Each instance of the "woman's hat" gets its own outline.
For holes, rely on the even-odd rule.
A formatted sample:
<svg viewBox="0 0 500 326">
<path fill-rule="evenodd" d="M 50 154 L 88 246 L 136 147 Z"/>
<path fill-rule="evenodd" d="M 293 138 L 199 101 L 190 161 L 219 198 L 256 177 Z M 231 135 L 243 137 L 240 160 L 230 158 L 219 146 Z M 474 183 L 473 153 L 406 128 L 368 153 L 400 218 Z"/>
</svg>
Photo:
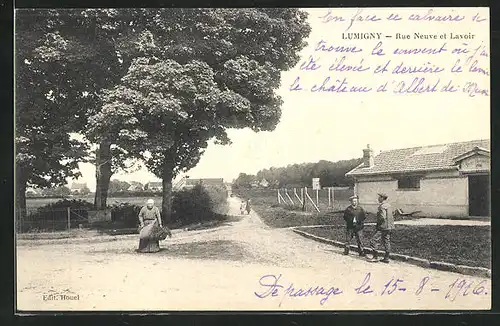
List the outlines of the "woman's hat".
<svg viewBox="0 0 500 326">
<path fill-rule="evenodd" d="M 147 204 L 154 204 L 154 200 L 152 199 L 148 199 L 147 202 Z"/>
<path fill-rule="evenodd" d="M 355 199 L 359 199 L 360 198 L 356 195 L 354 195 L 350 197 L 349 196 L 349 200 Z"/>
</svg>

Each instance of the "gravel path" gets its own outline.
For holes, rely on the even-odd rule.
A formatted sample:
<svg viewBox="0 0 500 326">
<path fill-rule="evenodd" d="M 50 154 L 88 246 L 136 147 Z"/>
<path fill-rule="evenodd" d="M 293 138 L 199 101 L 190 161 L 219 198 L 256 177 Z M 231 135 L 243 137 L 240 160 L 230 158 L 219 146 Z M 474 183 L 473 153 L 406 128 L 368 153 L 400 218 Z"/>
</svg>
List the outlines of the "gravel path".
<svg viewBox="0 0 500 326">
<path fill-rule="evenodd" d="M 392 262 L 388 265 L 380 263 L 370 263 L 355 256 L 343 256 L 340 249 L 306 239 L 287 229 L 273 229 L 266 226 L 254 212 L 249 215 L 239 216 L 239 199 L 230 197 L 232 220 L 219 228 L 200 231 L 182 231 L 162 243 L 163 250 L 155 254 L 137 254 L 134 250 L 139 242 L 135 236 L 117 237 L 116 241 L 68 241 L 56 243 L 27 242 L 19 243 L 17 250 L 17 301 L 19 310 L 320 310 L 435 309 L 458 310 L 490 309 L 490 281 L 458 274 L 426 269 L 400 262 Z M 420 293 L 415 294 L 423 279 L 429 277 Z M 384 293 L 384 286 L 394 278 Z M 368 274 L 369 280 L 360 288 Z M 392 285 L 398 278 L 397 287 Z M 447 293 L 454 282 L 448 297 Z"/>
<path fill-rule="evenodd" d="M 443 219 L 423 218 L 419 218 L 421 219 L 407 220 L 395 222 L 396 224 L 421 226 L 424 225 L 447 225 L 468 226 L 490 226 L 491 224 L 489 220 L 485 221 L 477 220 L 457 220 Z"/>
</svg>

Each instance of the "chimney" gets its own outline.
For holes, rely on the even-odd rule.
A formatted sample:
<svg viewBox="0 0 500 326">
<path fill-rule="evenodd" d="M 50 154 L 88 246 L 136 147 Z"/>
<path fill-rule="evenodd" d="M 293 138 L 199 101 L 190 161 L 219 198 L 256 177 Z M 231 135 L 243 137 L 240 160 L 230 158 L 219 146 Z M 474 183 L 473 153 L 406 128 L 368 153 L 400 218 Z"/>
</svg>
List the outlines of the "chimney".
<svg viewBox="0 0 500 326">
<path fill-rule="evenodd" d="M 364 167 L 368 168 L 373 166 L 374 164 L 373 149 L 371 149 L 369 144 L 368 144 L 366 149 L 363 150 L 363 159 Z"/>
</svg>

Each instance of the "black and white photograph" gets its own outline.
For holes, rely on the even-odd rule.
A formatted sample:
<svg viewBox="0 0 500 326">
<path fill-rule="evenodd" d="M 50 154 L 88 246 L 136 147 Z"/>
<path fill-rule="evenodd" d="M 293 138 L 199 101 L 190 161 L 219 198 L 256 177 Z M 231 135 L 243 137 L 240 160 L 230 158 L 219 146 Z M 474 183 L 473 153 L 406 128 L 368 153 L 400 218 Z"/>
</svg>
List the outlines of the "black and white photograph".
<svg viewBox="0 0 500 326">
<path fill-rule="evenodd" d="M 17 313 L 59 311 L 399 311 L 452 310 L 491 310 L 490 15 L 487 7 L 396 8 L 128 8 L 16 9 L 14 14 L 15 156 L 15 301 Z"/>
</svg>

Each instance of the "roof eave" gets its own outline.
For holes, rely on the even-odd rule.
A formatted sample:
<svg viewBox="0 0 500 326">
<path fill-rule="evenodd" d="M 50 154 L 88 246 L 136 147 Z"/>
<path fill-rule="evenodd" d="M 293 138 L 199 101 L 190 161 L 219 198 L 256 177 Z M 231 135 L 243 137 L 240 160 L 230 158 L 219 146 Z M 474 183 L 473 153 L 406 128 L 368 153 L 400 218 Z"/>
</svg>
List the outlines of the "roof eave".
<svg viewBox="0 0 500 326">
<path fill-rule="evenodd" d="M 354 171 L 352 171 L 345 175 L 354 177 L 363 176 L 384 175 L 396 174 L 405 173 L 431 172 L 436 171 L 457 170 L 458 170 L 458 166 L 448 166 L 446 167 L 441 167 L 425 169 L 418 169 L 402 171 L 392 170 L 394 171 L 386 171 L 378 172 L 380 171 L 370 172 L 357 172 L 351 173 Z"/>
<path fill-rule="evenodd" d="M 490 157 L 491 153 L 489 150 L 482 148 L 477 147 L 477 148 L 455 157 L 455 158 L 452 159 L 457 163 L 471 157 L 475 155 L 481 155 L 485 156 Z"/>
</svg>

